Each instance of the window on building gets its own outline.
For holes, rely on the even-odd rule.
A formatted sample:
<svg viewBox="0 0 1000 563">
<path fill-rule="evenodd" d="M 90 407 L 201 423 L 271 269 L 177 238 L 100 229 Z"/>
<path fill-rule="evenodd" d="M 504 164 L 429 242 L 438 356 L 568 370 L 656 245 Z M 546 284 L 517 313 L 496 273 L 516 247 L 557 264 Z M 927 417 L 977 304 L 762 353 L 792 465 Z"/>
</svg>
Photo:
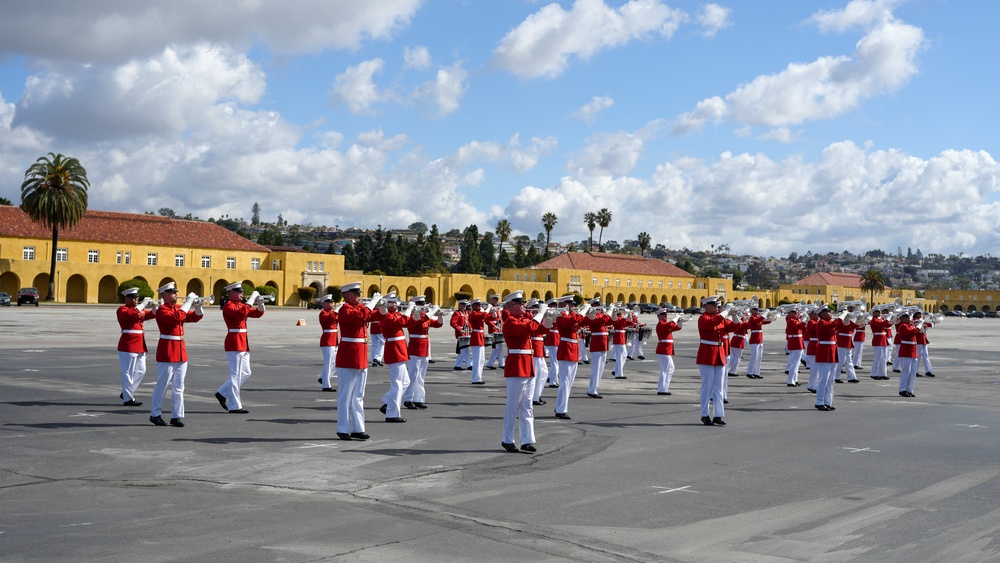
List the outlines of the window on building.
<svg viewBox="0 0 1000 563">
<path fill-rule="evenodd" d="M 520 274 L 515 274 L 514 277 L 515 277 L 515 281 L 520 281 Z"/>
<path fill-rule="evenodd" d="M 99 263 L 99 250 L 88 250 L 88 263 Z"/>
<path fill-rule="evenodd" d="M 700 289 L 705 289 L 704 282 L 698 282 L 697 284 L 697 288 Z"/>
<path fill-rule="evenodd" d="M 56 262 L 67 262 L 68 256 L 68 248 L 58 248 L 56 252 Z"/>
<path fill-rule="evenodd" d="M 319 272 L 323 272 L 325 268 L 325 262 L 321 261 L 319 263 Z"/>
<path fill-rule="evenodd" d="M 551 274 L 546 274 L 546 282 L 551 282 Z M 535 276 L 533 273 L 532 277 L 532 281 L 534 281 Z"/>
<path fill-rule="evenodd" d="M 307 267 L 306 271 L 309 272 L 313 271 L 313 263 L 312 261 L 308 261 L 307 263 Z"/>
<path fill-rule="evenodd" d="M 251 269 L 254 270 L 259 270 L 260 268 L 261 260 L 258 258 L 252 258 L 251 261 Z"/>
<path fill-rule="evenodd" d="M 124 263 L 128 266 L 131 262 L 131 255 L 130 251 L 126 251 L 124 254 Z"/>
<path fill-rule="evenodd" d="M 281 269 L 281 265 L 280 260 L 276 259 L 272 259 L 271 269 L 274 270 L 279 270 Z"/>
<path fill-rule="evenodd" d="M 616 286 L 620 286 L 621 285 L 620 281 L 621 282 L 620 278 L 616 278 L 615 280 L 615 284 Z"/>
<path fill-rule="evenodd" d="M 593 285 L 596 286 L 598 283 L 598 279 L 597 277 L 593 277 L 592 280 Z"/>
<path fill-rule="evenodd" d="M 234 257 L 227 257 L 226 261 L 226 265 L 227 269 L 236 269 L 236 258 Z"/>
<path fill-rule="evenodd" d="M 531 274 L 531 282 L 535 282 L 536 280 L 536 274 L 532 273 L 534 274 Z M 547 277 L 549 277 L 548 275 Z"/>
<path fill-rule="evenodd" d="M 687 284 L 687 289 L 691 289 L 692 285 L 691 281 L 690 283 L 689 281 Z"/>
<path fill-rule="evenodd" d="M 607 286 L 608 286 L 610 281 L 609 278 L 604 278 L 604 285 Z"/>
<path fill-rule="evenodd" d="M 116 264 L 122 264 L 123 262 L 123 255 L 122 251 L 118 251 L 117 253 L 116 251 Z"/>
<path fill-rule="evenodd" d="M 661 279 L 658 283 L 658 288 L 661 289 L 663 288 L 663 282 Z M 672 286 L 672 283 L 671 284 Z"/>
<path fill-rule="evenodd" d="M 648 280 L 648 284 L 647 286 L 648 288 L 652 288 L 653 286 L 653 280 Z M 662 280 L 660 283 L 660 287 L 662 287 Z"/>
<path fill-rule="evenodd" d="M 184 267 L 185 265 L 185 255 L 181 254 L 176 254 L 175 257 L 175 267 Z"/>
<path fill-rule="evenodd" d="M 147 256 L 147 265 L 150 266 L 156 266 L 157 264 L 157 254 L 155 253 L 148 253 Z"/>
<path fill-rule="evenodd" d="M 631 287 L 632 283 L 632 281 L 629 277 L 626 281 L 626 285 L 627 287 Z"/>
<path fill-rule="evenodd" d="M 35 260 L 35 246 L 24 246 L 23 249 L 22 260 Z"/>
<path fill-rule="evenodd" d="M 202 256 L 201 259 L 201 267 L 204 268 L 211 268 L 211 256 Z"/>
<path fill-rule="evenodd" d="M 673 281 L 669 281 L 671 282 L 668 282 L 668 288 L 671 289 L 673 288 Z"/>
</svg>

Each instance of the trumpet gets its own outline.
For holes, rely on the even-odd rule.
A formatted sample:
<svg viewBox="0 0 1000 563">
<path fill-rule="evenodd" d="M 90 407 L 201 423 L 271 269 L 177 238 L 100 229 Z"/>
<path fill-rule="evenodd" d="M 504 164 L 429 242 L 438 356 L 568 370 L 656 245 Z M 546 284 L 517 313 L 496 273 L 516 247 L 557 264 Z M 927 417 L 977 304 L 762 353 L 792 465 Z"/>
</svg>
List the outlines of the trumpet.
<svg viewBox="0 0 1000 563">
<path fill-rule="evenodd" d="M 210 306 L 215 303 L 215 299 L 214 295 L 210 295 L 207 297 L 203 297 L 197 296 L 193 298 L 193 305 L 196 306 L 200 305 L 204 306 L 206 304 Z"/>
<path fill-rule="evenodd" d="M 668 320 L 675 323 L 679 325 L 692 320 L 693 315 L 676 313 L 672 315 L 668 315 Z"/>
<path fill-rule="evenodd" d="M 863 298 L 855 301 L 845 301 L 838 303 L 838 311 L 846 310 L 849 307 L 854 307 L 857 312 L 865 312 L 867 309 L 867 300 Z"/>
</svg>

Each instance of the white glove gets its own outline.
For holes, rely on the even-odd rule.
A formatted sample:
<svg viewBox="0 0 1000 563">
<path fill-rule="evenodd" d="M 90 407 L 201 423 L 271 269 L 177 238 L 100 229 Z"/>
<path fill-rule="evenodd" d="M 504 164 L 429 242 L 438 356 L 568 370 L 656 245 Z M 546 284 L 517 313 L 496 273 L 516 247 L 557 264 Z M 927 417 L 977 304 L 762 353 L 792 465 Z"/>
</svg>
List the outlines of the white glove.
<svg viewBox="0 0 1000 563">
<path fill-rule="evenodd" d="M 538 312 L 533 318 L 535 321 L 541 323 L 546 316 L 546 312 L 548 311 L 548 307 L 546 304 L 542 304 L 540 307 Z"/>
<path fill-rule="evenodd" d="M 256 307 L 259 311 L 264 312 L 265 310 L 265 304 L 263 299 L 259 299 Z"/>
<path fill-rule="evenodd" d="M 378 307 L 379 312 L 382 316 L 386 316 L 388 313 L 388 309 L 387 305 L 383 302 Z"/>
<path fill-rule="evenodd" d="M 430 306 L 427 313 L 429 317 L 436 317 L 437 313 L 438 312 L 440 308 L 436 305 L 431 305 L 433 306 Z"/>
<path fill-rule="evenodd" d="M 203 307 L 199 302 L 199 304 L 195 306 L 195 313 L 200 316 L 204 316 Z"/>
<path fill-rule="evenodd" d="M 591 310 L 591 311 L 588 312 L 587 317 L 592 320 L 594 320 L 595 319 L 597 314 L 596 311 Z"/>
<path fill-rule="evenodd" d="M 382 300 L 382 296 L 380 293 L 376 292 L 370 299 L 366 306 L 371 310 L 374 311 L 375 308 L 379 306 Z"/>
<path fill-rule="evenodd" d="M 678 318 L 674 321 L 678 326 L 682 326 L 688 319 L 687 317 L 678 316 Z"/>
<path fill-rule="evenodd" d="M 589 304 L 584 304 L 581 309 L 579 314 L 586 316 L 590 310 L 591 308 Z"/>
<path fill-rule="evenodd" d="M 249 297 L 246 302 L 247 306 L 254 307 L 255 304 L 260 297 L 260 293 L 255 290 Z"/>
<path fill-rule="evenodd" d="M 341 302 L 339 303 L 333 307 L 333 311 L 335 312 L 339 312 L 340 308 L 343 306 L 343 302 Z"/>
<path fill-rule="evenodd" d="M 193 292 L 188 294 L 184 304 L 181 306 L 181 310 L 186 313 L 188 313 L 193 305 L 196 298 L 198 297 L 196 293 Z"/>
<path fill-rule="evenodd" d="M 409 302 L 407 308 L 401 313 L 405 316 L 411 316 L 412 314 L 415 310 L 415 305 L 413 302 Z"/>
<path fill-rule="evenodd" d="M 140 310 L 145 309 L 151 309 L 155 307 L 154 303 L 150 297 L 145 297 L 138 307 Z"/>
<path fill-rule="evenodd" d="M 485 309 L 484 310 L 487 314 L 491 313 L 493 308 L 492 305 L 493 304 L 487 304 Z"/>
</svg>

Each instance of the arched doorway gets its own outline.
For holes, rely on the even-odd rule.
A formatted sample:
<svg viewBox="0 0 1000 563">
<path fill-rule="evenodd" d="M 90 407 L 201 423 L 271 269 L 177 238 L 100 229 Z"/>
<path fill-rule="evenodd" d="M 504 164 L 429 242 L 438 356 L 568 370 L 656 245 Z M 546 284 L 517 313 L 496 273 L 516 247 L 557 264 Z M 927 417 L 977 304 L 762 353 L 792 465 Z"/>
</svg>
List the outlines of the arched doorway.
<svg viewBox="0 0 1000 563">
<path fill-rule="evenodd" d="M 117 293 L 117 288 L 119 284 L 114 276 L 106 275 L 99 281 L 99 288 L 98 303 L 119 303 L 119 297 Z"/>
<path fill-rule="evenodd" d="M 550 291 L 546 291 L 545 296 L 545 300 L 547 301 L 553 298 L 553 293 Z"/>
<path fill-rule="evenodd" d="M 386 296 L 387 295 L 391 293 L 395 293 L 398 298 L 399 294 L 398 286 L 394 285 L 390 285 L 385 292 Z"/>
<path fill-rule="evenodd" d="M 379 290 L 379 286 L 374 284 L 369 286 L 367 293 L 367 297 L 371 297 L 375 295 L 375 293 L 380 293 Z"/>
<path fill-rule="evenodd" d="M 423 294 L 427 303 L 431 304 L 435 303 L 434 299 L 435 293 L 434 288 L 428 287 L 424 290 Z"/>
<path fill-rule="evenodd" d="M 194 278 L 187 283 L 185 295 L 192 293 L 202 297 L 208 297 L 203 294 L 204 291 L 204 286 L 200 279 Z"/>
<path fill-rule="evenodd" d="M 406 290 L 405 298 L 408 300 L 411 298 L 415 297 L 417 294 L 417 289 L 413 286 L 409 286 Z"/>
<path fill-rule="evenodd" d="M 12 272 L 5 272 L 0 275 L 0 290 L 9 294 L 15 299 L 20 289 L 20 280 L 18 276 Z"/>
<path fill-rule="evenodd" d="M 220 279 L 213 284 L 212 294 L 214 297 L 216 303 L 220 303 L 224 293 L 224 288 L 229 284 L 228 280 L 224 279 Z"/>
<path fill-rule="evenodd" d="M 66 281 L 66 293 L 65 302 L 70 303 L 85 303 L 87 298 L 87 281 L 81 274 L 74 274 Z"/>
<path fill-rule="evenodd" d="M 688 301 L 687 296 L 683 296 L 681 299 L 681 303 L 680 308 L 684 309 L 688 307 Z"/>
<path fill-rule="evenodd" d="M 536 290 L 532 290 L 531 295 L 530 293 L 530 298 L 532 298 L 536 299 L 540 298 L 540 293 Z"/>
<path fill-rule="evenodd" d="M 611 305 L 613 301 L 613 297 L 611 293 L 609 293 L 605 295 L 604 299 L 604 303 L 606 306 Z"/>
<path fill-rule="evenodd" d="M 46 300 L 49 292 L 49 275 L 46 273 L 40 273 L 33 278 L 32 286 L 38 290 L 39 294 L 39 299 L 42 301 Z M 15 295 L 20 288 L 14 292 Z"/>
</svg>

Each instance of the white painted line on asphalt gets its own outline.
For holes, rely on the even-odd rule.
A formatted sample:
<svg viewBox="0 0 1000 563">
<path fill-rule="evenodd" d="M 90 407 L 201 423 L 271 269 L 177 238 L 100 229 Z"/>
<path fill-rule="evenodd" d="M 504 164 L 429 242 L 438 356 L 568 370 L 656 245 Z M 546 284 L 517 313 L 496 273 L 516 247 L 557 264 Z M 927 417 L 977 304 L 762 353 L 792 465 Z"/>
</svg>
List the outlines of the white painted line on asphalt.
<svg viewBox="0 0 1000 563">
<path fill-rule="evenodd" d="M 70 417 L 96 417 L 105 415 L 106 413 L 99 412 L 97 413 L 78 413 L 74 415 L 70 415 Z"/>
<path fill-rule="evenodd" d="M 34 369 L 32 369 L 26 368 L 21 371 L 28 372 L 37 372 L 40 370 Z"/>
<path fill-rule="evenodd" d="M 328 447 L 337 447 L 333 444 L 321 444 L 307 443 L 299 447 L 299 449 L 319 448 Z"/>
<path fill-rule="evenodd" d="M 880 453 L 880 450 L 874 450 L 868 447 L 862 448 L 842 447 L 842 449 L 848 450 L 852 453 L 863 452 Z"/>
<path fill-rule="evenodd" d="M 654 488 L 665 489 L 657 492 L 657 494 L 660 494 L 674 492 L 685 492 L 698 494 L 698 491 L 688 490 L 692 486 L 686 486 L 674 488 L 669 488 L 657 486 L 653 486 Z"/>
<path fill-rule="evenodd" d="M 43 353 L 47 351 L 45 350 L 23 350 L 23 352 L 30 353 Z"/>
<path fill-rule="evenodd" d="M 984 426 L 976 424 L 969 425 L 965 424 L 955 424 L 959 426 L 964 426 L 970 428 L 989 428 L 986 426 Z"/>
<path fill-rule="evenodd" d="M 337 402 L 337 399 L 316 399 L 316 402 Z"/>
</svg>

